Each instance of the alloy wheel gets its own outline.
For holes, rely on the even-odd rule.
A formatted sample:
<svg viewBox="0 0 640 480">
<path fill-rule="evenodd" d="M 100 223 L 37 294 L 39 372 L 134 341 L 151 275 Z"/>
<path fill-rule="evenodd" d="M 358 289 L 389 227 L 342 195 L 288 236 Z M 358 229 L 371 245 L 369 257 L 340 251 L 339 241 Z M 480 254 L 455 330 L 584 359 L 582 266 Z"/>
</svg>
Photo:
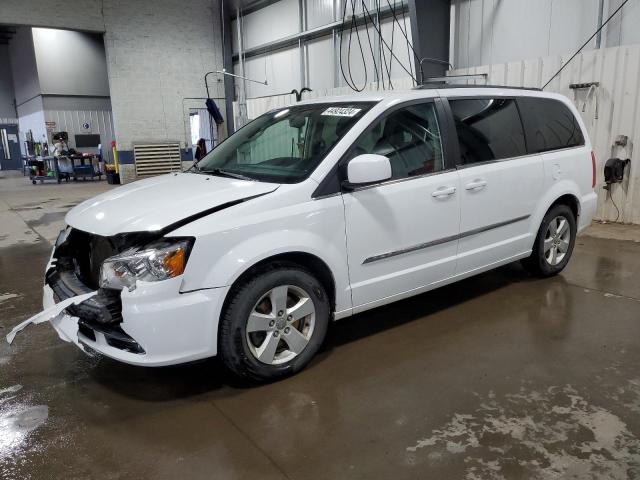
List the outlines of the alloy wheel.
<svg viewBox="0 0 640 480">
<path fill-rule="evenodd" d="M 315 307 L 309 294 L 302 288 L 292 285 L 281 285 L 271 289 L 262 296 L 254 306 L 247 320 L 246 329 L 246 339 L 250 350 L 256 359 L 265 364 L 274 365 L 288 362 L 300 354 L 306 347 L 313 333 L 315 322 Z"/>
<path fill-rule="evenodd" d="M 560 215 L 551 220 L 548 226 L 544 241 L 544 255 L 546 260 L 550 265 L 555 266 L 562 262 L 566 255 L 570 245 L 571 239 L 571 231 L 569 222 L 566 217 Z"/>
</svg>

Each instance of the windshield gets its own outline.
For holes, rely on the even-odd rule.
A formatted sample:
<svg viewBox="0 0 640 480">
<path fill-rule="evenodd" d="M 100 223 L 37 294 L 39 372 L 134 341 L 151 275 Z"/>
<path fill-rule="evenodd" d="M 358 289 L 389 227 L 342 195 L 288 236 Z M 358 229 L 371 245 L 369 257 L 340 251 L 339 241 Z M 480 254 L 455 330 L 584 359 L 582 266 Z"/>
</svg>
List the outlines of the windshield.
<svg viewBox="0 0 640 480">
<path fill-rule="evenodd" d="M 372 102 L 363 103 L 317 104 L 294 106 L 265 114 L 243 127 L 214 149 L 193 167 L 196 172 L 215 174 L 268 182 L 283 183 L 295 183 L 307 178 L 334 146 L 365 113 L 373 106 Z"/>
</svg>

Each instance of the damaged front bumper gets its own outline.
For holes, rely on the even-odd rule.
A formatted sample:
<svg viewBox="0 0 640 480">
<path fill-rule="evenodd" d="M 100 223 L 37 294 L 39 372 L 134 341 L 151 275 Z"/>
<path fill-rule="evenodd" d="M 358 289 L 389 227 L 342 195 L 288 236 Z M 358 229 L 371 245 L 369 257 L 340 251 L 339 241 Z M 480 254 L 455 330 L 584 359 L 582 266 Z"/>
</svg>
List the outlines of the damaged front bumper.
<svg viewBox="0 0 640 480">
<path fill-rule="evenodd" d="M 60 254 L 58 247 L 64 240 L 62 233 L 45 270 L 45 284 L 43 288 L 43 311 L 18 325 L 7 337 L 9 344 L 18 332 L 30 324 L 50 322 L 62 340 L 73 343 L 89 355 L 97 353 L 125 363 L 143 366 L 160 366 L 178 364 L 217 355 L 217 342 L 218 322 L 222 305 L 228 288 L 209 288 L 186 292 L 181 291 L 183 280 L 182 276 L 155 282 L 138 281 L 134 290 L 120 290 L 93 289 L 81 281 L 79 276 L 69 269 L 70 259 Z"/>
<path fill-rule="evenodd" d="M 72 342 L 88 354 L 98 353 L 125 363 L 144 366 L 164 366 L 192 361 L 216 355 L 219 306 L 223 300 L 226 289 L 209 289 L 186 293 L 179 293 L 180 278 L 151 283 L 140 282 L 134 292 L 122 291 L 122 322 L 115 326 L 105 326 L 63 313 L 50 322 L 62 340 Z M 45 309 L 55 304 L 54 293 L 50 286 L 44 285 L 43 304 Z"/>
</svg>

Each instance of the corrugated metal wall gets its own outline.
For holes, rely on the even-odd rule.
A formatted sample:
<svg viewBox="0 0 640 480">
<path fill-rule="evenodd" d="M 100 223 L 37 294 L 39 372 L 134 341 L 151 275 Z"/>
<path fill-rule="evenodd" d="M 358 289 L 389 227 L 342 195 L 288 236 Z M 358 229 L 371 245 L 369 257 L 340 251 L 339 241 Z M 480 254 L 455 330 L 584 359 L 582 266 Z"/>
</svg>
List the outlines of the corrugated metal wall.
<svg viewBox="0 0 640 480">
<path fill-rule="evenodd" d="M 330 34 L 304 43 L 301 51 L 299 45 L 245 59 L 245 76 L 258 81 L 267 81 L 268 85 L 246 82 L 247 98 L 279 94 L 306 86 L 315 90 L 338 87 L 346 84 L 339 73 L 337 60 L 338 52 L 334 45 L 334 36 Z M 248 49 L 301 32 L 299 0 L 283 0 L 242 17 L 244 49 Z M 373 79 L 375 69 L 369 39 L 378 59 L 380 46 L 375 45 L 376 30 L 370 26 L 367 32 L 362 26 L 358 28 L 360 45 L 355 31 L 351 37 L 351 49 L 349 54 L 348 46 L 350 37 L 348 25 L 344 31 L 343 48 L 343 67 L 348 70 L 347 58 L 351 60 L 351 76 L 358 86 Z M 392 78 L 402 78 L 408 75 L 400 66 L 399 61 L 411 70 L 415 71 L 414 62 L 398 24 L 389 17 L 380 23 L 384 41 L 393 46 L 397 60 L 392 61 L 387 48 L 383 47 Z M 341 19 L 343 2 L 337 0 L 303 0 L 306 23 L 306 31 Z M 411 38 L 411 28 L 408 13 L 404 19 L 399 15 L 399 19 L 408 37 Z M 364 0 L 371 15 L 375 15 L 378 0 Z M 237 53 L 237 19 L 232 23 L 234 52 Z M 390 4 L 400 11 L 405 0 L 390 0 Z M 306 82 L 302 86 L 301 63 L 304 59 Z M 363 9 L 361 0 L 354 3 L 356 13 L 362 13 Z M 388 7 L 386 0 L 380 0 L 380 8 Z M 351 14 L 351 4 L 347 3 L 347 15 Z M 364 50 L 365 62 L 363 63 L 360 44 Z M 237 67 L 235 73 L 239 74 Z"/>
<path fill-rule="evenodd" d="M 597 219 L 613 221 L 618 217 L 620 222 L 640 223 L 640 150 L 634 153 L 632 145 L 640 145 L 640 90 L 637 85 L 640 74 L 640 44 L 588 51 L 581 54 L 544 90 L 561 93 L 573 100 L 578 107 L 589 132 L 597 158 L 598 184 L 596 188 L 598 199 Z M 456 70 L 451 74 L 488 73 L 488 84 L 501 84 L 515 86 L 540 87 L 569 59 L 570 55 L 560 55 L 529 60 Z M 623 184 L 613 186 L 612 196 L 620 211 L 620 215 L 602 187 L 604 182 L 603 173 L 604 163 L 612 156 L 632 159 L 630 174 Z M 587 90 L 570 90 L 570 83 L 600 82 L 600 86 L 589 94 Z M 613 144 L 618 135 L 627 135 L 632 146 L 627 149 L 614 149 Z M 479 85 L 485 82 L 474 80 Z"/>
<path fill-rule="evenodd" d="M 597 30 L 600 0 L 452 0 L 452 23 L 455 35 L 452 45 L 452 62 L 456 68 L 463 68 L 533 58 L 572 53 Z M 634 0 L 625 5 L 619 13 L 603 30 L 601 46 L 610 47 L 640 43 L 640 2 Z M 605 19 L 619 7 L 623 0 L 604 0 L 603 15 Z M 596 48 L 595 38 L 586 49 Z"/>
<path fill-rule="evenodd" d="M 56 126 L 54 131 L 66 131 L 69 135 L 69 148 L 75 148 L 75 135 L 80 134 L 100 134 L 105 160 L 112 161 L 111 143 L 115 138 L 111 111 L 101 110 L 45 110 L 44 113 L 45 122 L 55 122 Z M 97 149 L 83 149 L 88 152 L 92 150 L 97 154 Z M 84 128 L 82 124 L 88 124 L 90 128 Z"/>
</svg>

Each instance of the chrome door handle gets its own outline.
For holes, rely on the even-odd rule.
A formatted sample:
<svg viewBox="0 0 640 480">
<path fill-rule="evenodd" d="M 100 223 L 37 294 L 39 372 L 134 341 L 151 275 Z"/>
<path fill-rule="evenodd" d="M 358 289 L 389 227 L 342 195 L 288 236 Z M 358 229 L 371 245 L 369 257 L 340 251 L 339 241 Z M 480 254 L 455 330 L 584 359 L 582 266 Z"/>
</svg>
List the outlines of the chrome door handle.
<svg viewBox="0 0 640 480">
<path fill-rule="evenodd" d="M 487 185 L 487 181 L 483 179 L 475 179 L 475 180 L 465 185 L 465 189 L 468 190 L 479 190 L 483 188 Z"/>
<path fill-rule="evenodd" d="M 432 197 L 437 198 L 446 197 L 452 195 L 456 192 L 456 188 L 452 186 L 448 187 L 443 186 L 432 192 Z"/>
</svg>

